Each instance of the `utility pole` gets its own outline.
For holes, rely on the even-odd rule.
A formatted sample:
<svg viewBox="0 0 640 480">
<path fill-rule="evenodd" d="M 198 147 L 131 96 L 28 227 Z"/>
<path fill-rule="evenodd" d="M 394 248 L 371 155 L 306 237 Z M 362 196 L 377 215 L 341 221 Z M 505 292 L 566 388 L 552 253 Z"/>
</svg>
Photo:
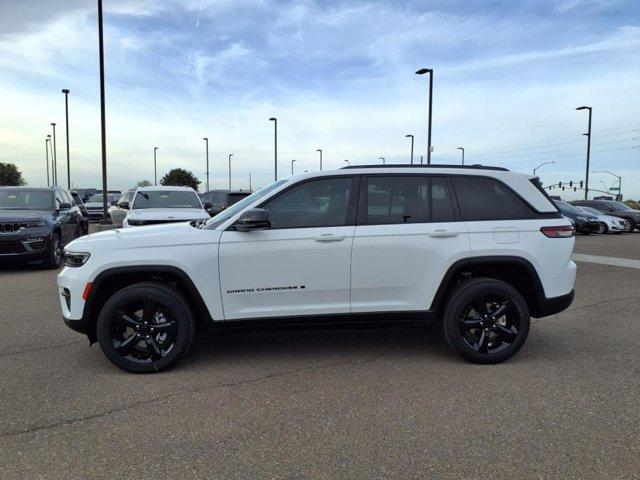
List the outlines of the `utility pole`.
<svg viewBox="0 0 640 480">
<path fill-rule="evenodd" d="M 318 149 L 315 151 L 319 152 L 320 167 L 320 171 L 322 171 L 323 167 L 323 151 L 322 149 Z"/>
<path fill-rule="evenodd" d="M 67 165 L 68 187 L 69 191 L 71 189 L 70 166 L 70 162 L 69 139 L 69 120 L 68 97 L 69 92 L 70 94 L 70 89 L 62 89 L 62 93 L 64 94 L 65 100 L 66 137 L 66 143 Z"/>
<path fill-rule="evenodd" d="M 48 187 L 50 186 L 49 165 L 49 139 L 45 137 L 45 143 L 46 163 L 47 184 L 47 188 Z"/>
<path fill-rule="evenodd" d="M 56 123 L 51 123 L 51 124 L 53 131 L 53 169 L 52 173 L 53 181 L 53 185 L 58 185 L 57 178 L 57 157 L 56 134 Z"/>
<path fill-rule="evenodd" d="M 414 135 L 410 134 L 408 134 L 404 136 L 406 137 L 404 138 L 411 138 L 411 147 L 410 160 L 410 164 L 413 165 L 414 161 L 413 162 L 414 156 Z"/>
<path fill-rule="evenodd" d="M 462 161 L 461 165 L 464 166 L 465 156 L 465 149 L 462 147 L 457 147 L 458 150 L 461 150 L 462 156 Z"/>
<path fill-rule="evenodd" d="M 586 200 L 588 199 L 589 181 L 589 176 L 590 154 L 591 137 L 592 115 L 592 107 L 588 106 L 582 106 L 575 109 L 578 110 L 588 110 L 589 115 L 588 118 L 588 132 L 582 135 L 586 135 L 588 139 L 587 146 L 586 169 L 585 178 L 585 190 L 584 199 Z"/>
<path fill-rule="evenodd" d="M 154 158 L 154 185 L 157 186 L 157 152 L 158 148 L 157 146 L 153 148 Z"/>
<path fill-rule="evenodd" d="M 268 120 L 274 122 L 274 181 L 277 181 L 277 157 L 278 153 L 277 140 L 277 118 L 273 117 L 272 117 Z"/>
<path fill-rule="evenodd" d="M 107 224 L 109 223 L 107 199 L 108 199 L 107 172 L 106 137 L 105 90 L 104 48 L 103 23 L 103 15 L 102 0 L 98 0 L 99 55 L 100 89 L 101 117 L 101 125 L 102 175 L 103 205 L 103 218 L 101 223 Z"/>
<path fill-rule="evenodd" d="M 418 75 L 422 75 L 429 72 L 429 92 L 428 115 L 428 137 L 427 160 L 427 164 L 430 165 L 431 163 L 431 158 L 432 144 L 431 140 L 432 124 L 432 108 L 433 86 L 433 69 L 423 68 L 415 72 Z"/>
<path fill-rule="evenodd" d="M 206 147 L 206 189 L 207 193 L 210 189 L 209 180 L 209 142 L 207 136 L 202 139 L 205 141 Z"/>
<path fill-rule="evenodd" d="M 231 191 L 231 157 L 235 154 L 229 154 L 228 159 L 228 177 L 229 187 L 229 191 Z"/>
</svg>

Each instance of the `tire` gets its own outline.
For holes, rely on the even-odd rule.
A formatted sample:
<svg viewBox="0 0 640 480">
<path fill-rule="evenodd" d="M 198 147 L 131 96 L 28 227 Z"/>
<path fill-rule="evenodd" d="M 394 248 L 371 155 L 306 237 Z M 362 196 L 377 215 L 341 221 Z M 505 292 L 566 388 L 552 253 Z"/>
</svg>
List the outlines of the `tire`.
<svg viewBox="0 0 640 480">
<path fill-rule="evenodd" d="M 125 288 L 114 294 L 105 304 L 99 314 L 96 328 L 97 338 L 102 351 L 112 363 L 124 370 L 135 373 L 153 373 L 162 371 L 174 365 L 190 348 L 194 334 L 194 318 L 188 303 L 182 294 L 174 289 L 159 283 L 138 283 Z"/>
<path fill-rule="evenodd" d="M 480 277 L 461 283 L 450 295 L 445 304 L 442 320 L 442 330 L 446 341 L 453 350 L 465 359 L 473 363 L 486 364 L 495 364 L 505 361 L 517 353 L 525 342 L 530 328 L 530 315 L 527 303 L 519 292 L 512 286 L 502 281 L 484 277 Z"/>
<path fill-rule="evenodd" d="M 601 222 L 600 221 L 599 226 L 597 233 L 600 234 L 604 234 L 608 233 L 608 227 L 606 223 L 605 222 Z"/>
<path fill-rule="evenodd" d="M 60 235 L 57 233 L 53 233 L 52 238 L 49 244 L 49 248 L 45 254 L 45 258 L 43 262 L 44 268 L 49 269 L 58 269 L 62 262 L 62 243 Z"/>
</svg>

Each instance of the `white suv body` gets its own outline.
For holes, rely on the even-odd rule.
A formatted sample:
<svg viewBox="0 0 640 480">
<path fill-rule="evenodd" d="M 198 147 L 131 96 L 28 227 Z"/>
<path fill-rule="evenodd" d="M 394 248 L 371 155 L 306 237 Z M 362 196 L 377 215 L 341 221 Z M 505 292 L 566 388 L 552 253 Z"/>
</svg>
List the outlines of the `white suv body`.
<svg viewBox="0 0 640 480">
<path fill-rule="evenodd" d="M 127 213 L 122 223 L 123 228 L 134 226 L 142 226 L 166 223 L 209 220 L 210 216 L 204 208 L 196 192 L 191 187 L 173 186 L 151 186 L 149 187 L 139 187 L 135 192 Z"/>
<path fill-rule="evenodd" d="M 306 325 L 368 321 L 429 323 L 443 319 L 467 290 L 493 286 L 480 278 L 502 282 L 483 296 L 484 300 L 457 312 L 475 320 L 482 311 L 494 320 L 489 328 L 513 330 L 502 332 L 511 339 L 519 329 L 528 334 L 528 316 L 542 317 L 565 309 L 572 302 L 576 267 L 570 258 L 574 244 L 571 226 L 530 176 L 488 167 L 390 166 L 351 168 L 292 176 L 265 187 L 201 225 L 185 223 L 106 231 L 80 238 L 66 248 L 68 266 L 58 276 L 63 314 L 67 325 L 102 343 L 100 325 L 108 302 L 127 302 L 114 295 L 125 287 L 163 285 L 178 293 L 192 315 L 195 329 L 231 328 L 265 323 Z M 473 326 L 462 347 L 451 344 L 460 354 L 473 361 L 492 363 L 506 359 L 507 341 L 482 339 L 482 331 Z M 130 371 L 156 371 L 178 360 L 157 356 L 144 361 L 145 329 L 134 365 L 117 359 L 108 345 L 120 345 L 127 336 L 122 332 L 119 339 L 104 339 L 110 360 Z M 499 305 L 510 301 L 519 326 L 510 326 Z M 165 318 L 179 317 L 157 297 Z M 465 342 L 477 351 L 464 354 Z M 448 339 L 456 330 L 454 318 Z M 145 315 L 141 306 L 137 313 L 141 320 Z"/>
</svg>

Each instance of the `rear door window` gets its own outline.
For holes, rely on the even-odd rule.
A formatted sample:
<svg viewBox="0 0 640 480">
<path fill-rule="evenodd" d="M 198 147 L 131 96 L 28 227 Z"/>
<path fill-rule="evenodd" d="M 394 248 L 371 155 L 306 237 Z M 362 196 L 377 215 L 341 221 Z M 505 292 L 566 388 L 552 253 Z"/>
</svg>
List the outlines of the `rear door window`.
<svg viewBox="0 0 640 480">
<path fill-rule="evenodd" d="M 534 212 L 526 203 L 502 183 L 490 178 L 454 176 L 452 178 L 461 214 L 462 220 L 467 221 L 500 220 L 528 219 L 533 218 Z"/>
</svg>

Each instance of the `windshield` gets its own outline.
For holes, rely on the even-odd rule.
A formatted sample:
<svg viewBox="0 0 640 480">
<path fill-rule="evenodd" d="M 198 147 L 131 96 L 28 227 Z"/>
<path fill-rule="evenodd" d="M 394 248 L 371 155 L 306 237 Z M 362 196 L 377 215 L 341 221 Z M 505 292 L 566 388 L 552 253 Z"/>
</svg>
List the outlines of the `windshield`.
<svg viewBox="0 0 640 480">
<path fill-rule="evenodd" d="M 104 194 L 100 193 L 99 194 L 95 194 L 91 195 L 87 201 L 87 203 L 102 203 L 103 201 L 103 195 Z M 116 200 L 119 195 L 117 194 L 107 194 L 107 203 L 109 203 Z"/>
<path fill-rule="evenodd" d="M 579 208 L 584 211 L 590 214 L 595 215 L 602 215 L 602 212 L 594 208 L 585 206 L 580 206 Z"/>
<path fill-rule="evenodd" d="M 574 206 L 563 201 L 555 201 L 555 203 L 559 208 L 562 212 L 567 212 L 575 214 L 583 214 L 585 213 Z"/>
<path fill-rule="evenodd" d="M 216 215 L 206 222 L 205 226 L 209 229 L 215 228 L 243 209 L 282 185 L 287 182 L 286 178 L 272 183 L 255 192 Z"/>
<path fill-rule="evenodd" d="M 610 202 L 609 201 L 609 205 L 615 209 L 613 210 L 631 210 L 631 208 L 625 204 L 620 202 L 614 201 Z"/>
<path fill-rule="evenodd" d="M 174 191 L 161 190 L 157 191 L 139 191 L 135 197 L 132 207 L 134 209 L 163 208 L 196 208 L 201 209 L 202 205 L 197 195 L 194 191 L 186 191 L 180 190 Z"/>
<path fill-rule="evenodd" d="M 21 210 L 52 210 L 53 197 L 51 191 L 33 190 L 16 190 L 12 189 L 8 190 L 0 189 L 0 209 Z"/>
</svg>

